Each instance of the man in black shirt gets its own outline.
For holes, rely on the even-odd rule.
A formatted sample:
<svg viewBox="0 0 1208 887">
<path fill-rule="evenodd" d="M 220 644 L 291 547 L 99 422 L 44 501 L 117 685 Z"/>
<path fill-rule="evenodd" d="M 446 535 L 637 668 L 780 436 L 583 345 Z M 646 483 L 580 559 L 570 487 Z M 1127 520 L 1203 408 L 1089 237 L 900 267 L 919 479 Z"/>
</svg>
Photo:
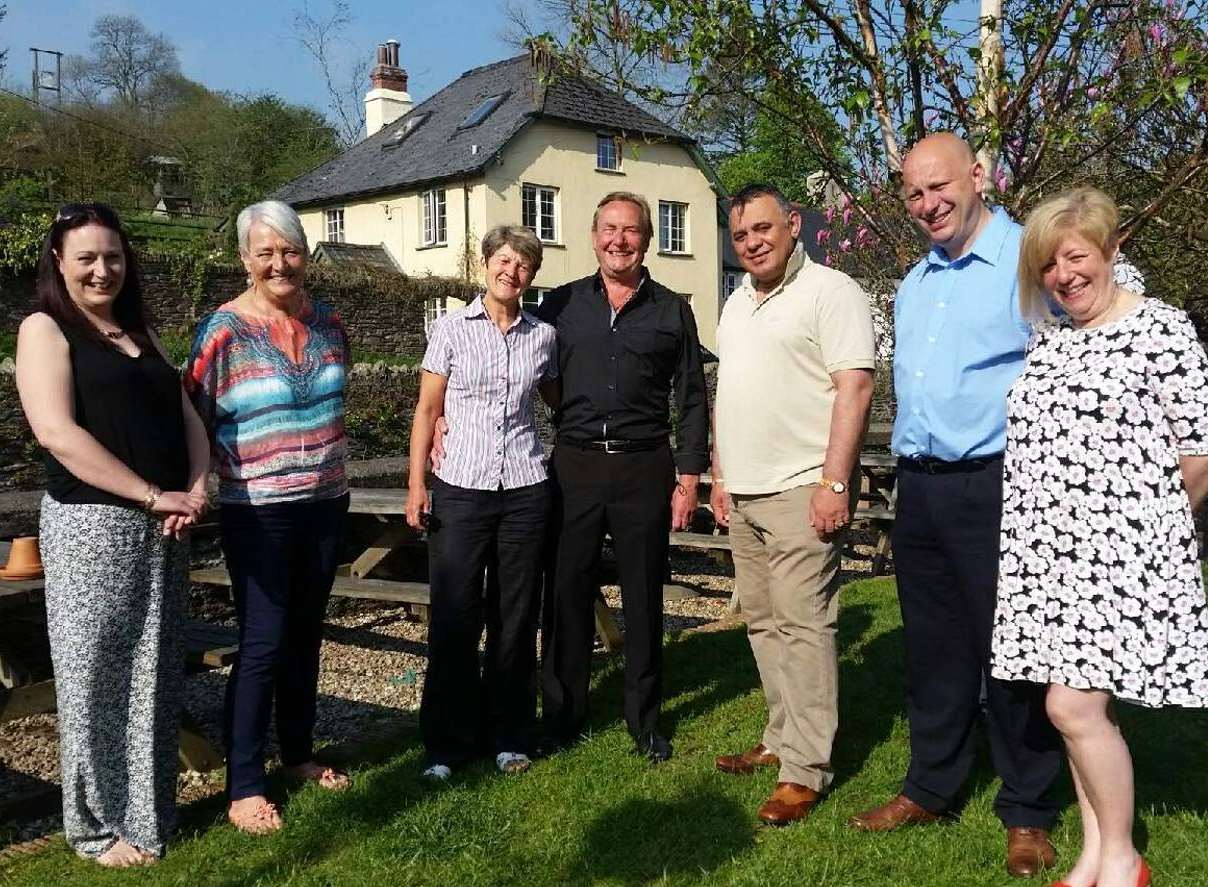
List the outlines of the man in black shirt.
<svg viewBox="0 0 1208 887">
<path fill-rule="evenodd" d="M 697 505 L 698 476 L 708 465 L 708 405 L 697 330 L 688 302 L 651 279 L 642 263 L 653 233 L 649 206 L 641 196 L 615 191 L 598 204 L 591 229 L 599 272 L 549 292 L 536 314 L 557 329 L 562 398 L 556 414 L 557 440 L 551 462 L 557 495 L 553 523 L 558 537 L 544 620 L 543 707 L 546 728 L 554 745 L 577 738 L 586 722 L 598 566 L 604 533 L 611 535 L 619 572 L 625 625 L 625 720 L 639 751 L 655 763 L 671 757 L 671 745 L 656 729 L 661 698 L 662 598 L 670 529 L 686 528 Z M 677 408 L 676 451 L 670 450 L 670 396 L 673 389 Z"/>
</svg>

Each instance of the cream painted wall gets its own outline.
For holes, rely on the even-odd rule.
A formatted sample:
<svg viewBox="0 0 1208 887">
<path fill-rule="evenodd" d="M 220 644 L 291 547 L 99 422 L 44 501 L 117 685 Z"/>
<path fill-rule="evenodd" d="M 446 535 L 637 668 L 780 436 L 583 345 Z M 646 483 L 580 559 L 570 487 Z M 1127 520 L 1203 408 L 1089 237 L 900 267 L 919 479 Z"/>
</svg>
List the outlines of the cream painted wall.
<svg viewBox="0 0 1208 887">
<path fill-rule="evenodd" d="M 590 226 L 597 201 L 610 191 L 625 190 L 643 195 L 651 205 L 656 233 L 645 262 L 656 280 L 674 291 L 690 296 L 702 343 L 713 350 L 719 310 L 720 270 L 716 197 L 707 180 L 685 149 L 675 144 L 626 141 L 622 147 L 620 172 L 596 171 L 596 134 L 592 131 L 540 120 L 521 133 L 502 154 L 502 163 L 490 166 L 486 173 L 486 215 L 492 224 L 521 222 L 522 185 L 526 183 L 558 188 L 555 214 L 558 243 L 545 244 L 543 266 L 533 285 L 551 288 L 594 272 L 598 265 L 591 247 Z M 688 204 L 688 256 L 658 254 L 658 201 L 669 200 Z"/>
<path fill-rule="evenodd" d="M 627 141 L 623 144 L 620 172 L 596 171 L 596 135 L 593 131 L 539 120 L 518 136 L 503 152 L 501 161 L 488 166 L 484 179 L 446 184 L 447 246 L 423 248 L 420 195 L 416 192 L 345 205 L 345 242 L 385 246 L 407 275 L 461 276 L 466 248 L 476 257 L 482 236 L 494 225 L 522 222 L 522 186 L 526 183 L 556 188 L 557 242 L 545 244 L 543 266 L 533 285 L 548 289 L 595 272 L 597 265 L 590 239 L 591 219 L 598 200 L 612 190 L 629 190 L 647 197 L 654 215 L 655 235 L 645 261 L 655 279 L 675 292 L 689 295 L 703 345 L 714 350 L 719 312 L 720 266 L 716 195 L 686 150 L 674 144 Z M 688 204 L 687 255 L 663 255 L 658 253 L 658 208 L 660 199 Z M 308 209 L 300 214 L 311 246 L 326 238 L 322 209 Z"/>
</svg>

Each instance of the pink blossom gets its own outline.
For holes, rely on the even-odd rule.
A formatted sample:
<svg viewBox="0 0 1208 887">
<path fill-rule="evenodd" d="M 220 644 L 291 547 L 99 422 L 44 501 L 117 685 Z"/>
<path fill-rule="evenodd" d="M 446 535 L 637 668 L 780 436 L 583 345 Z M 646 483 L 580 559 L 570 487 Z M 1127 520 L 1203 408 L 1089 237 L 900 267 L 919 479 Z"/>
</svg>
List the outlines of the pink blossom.
<svg viewBox="0 0 1208 887">
<path fill-rule="evenodd" d="M 1003 166 L 999 166 L 996 172 L 995 179 L 995 188 L 1001 193 L 1005 193 L 1008 186 L 1008 178 L 1006 170 Z"/>
<path fill-rule="evenodd" d="M 852 215 L 852 210 L 850 206 L 844 209 L 842 216 L 842 221 L 845 226 L 850 224 L 850 220 Z"/>
<path fill-rule="evenodd" d="M 829 242 L 831 233 L 830 229 L 823 228 L 819 230 L 816 235 L 816 243 L 820 246 Z"/>
<path fill-rule="evenodd" d="M 833 223 L 835 215 L 835 208 L 832 206 L 828 206 L 825 212 L 825 217 L 828 224 Z"/>
<path fill-rule="evenodd" d="M 1087 95 L 1090 99 L 1095 100 L 1099 98 L 1101 92 L 1099 88 L 1091 86 L 1086 91 Z"/>
<path fill-rule="evenodd" d="M 925 127 L 930 128 L 935 123 L 939 116 L 937 111 L 931 110 L 925 115 L 924 122 Z"/>
<path fill-rule="evenodd" d="M 1154 23 L 1149 27 L 1148 32 L 1153 41 L 1160 43 L 1164 42 L 1166 31 L 1165 27 L 1159 23 Z"/>
<path fill-rule="evenodd" d="M 852 196 L 848 193 L 844 193 L 843 198 L 842 205 L 845 211 L 851 206 L 852 202 Z"/>
<path fill-rule="evenodd" d="M 855 241 L 858 246 L 867 246 L 871 241 L 869 229 L 865 226 L 862 225 L 857 228 Z"/>
<path fill-rule="evenodd" d="M 839 247 L 840 251 L 846 253 L 851 251 L 852 245 L 852 240 L 846 238 L 839 242 Z"/>
<path fill-rule="evenodd" d="M 824 265 L 829 266 L 833 266 L 833 260 L 832 256 L 829 251 L 824 258 Z"/>
</svg>

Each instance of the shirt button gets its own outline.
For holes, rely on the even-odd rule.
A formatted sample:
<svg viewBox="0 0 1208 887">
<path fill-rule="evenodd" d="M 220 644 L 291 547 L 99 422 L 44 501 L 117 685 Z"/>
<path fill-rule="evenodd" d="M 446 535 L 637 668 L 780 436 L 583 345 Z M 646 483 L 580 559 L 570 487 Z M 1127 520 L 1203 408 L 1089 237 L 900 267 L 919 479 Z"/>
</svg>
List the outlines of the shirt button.
<svg viewBox="0 0 1208 887">
<path fill-rule="evenodd" d="M 615 385 L 610 384 L 608 387 L 609 390 L 615 390 Z"/>
<path fill-rule="evenodd" d="M 946 307 L 946 303 L 941 301 L 936 303 L 936 307 L 942 309 Z"/>
<path fill-rule="evenodd" d="M 915 408 L 912 408 L 912 413 L 916 415 L 920 414 L 921 410 L 917 407 L 913 407 Z"/>
<path fill-rule="evenodd" d="M 924 371 L 920 370 L 916 370 L 915 375 L 916 377 L 920 378 L 924 376 Z"/>
<path fill-rule="evenodd" d="M 936 337 L 934 336 L 929 336 L 928 338 L 928 342 L 934 344 L 936 341 Z"/>
</svg>

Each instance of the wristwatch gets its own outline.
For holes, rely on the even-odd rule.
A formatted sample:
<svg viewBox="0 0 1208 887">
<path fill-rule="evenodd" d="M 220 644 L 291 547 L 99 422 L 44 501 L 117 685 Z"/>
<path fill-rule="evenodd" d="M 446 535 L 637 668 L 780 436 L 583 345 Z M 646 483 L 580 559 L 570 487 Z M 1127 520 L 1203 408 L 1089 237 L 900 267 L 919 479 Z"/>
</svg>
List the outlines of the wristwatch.
<svg viewBox="0 0 1208 887">
<path fill-rule="evenodd" d="M 824 477 L 819 480 L 820 485 L 829 489 L 836 494 L 841 494 L 847 492 L 848 486 L 845 482 L 830 480 Z"/>
</svg>

